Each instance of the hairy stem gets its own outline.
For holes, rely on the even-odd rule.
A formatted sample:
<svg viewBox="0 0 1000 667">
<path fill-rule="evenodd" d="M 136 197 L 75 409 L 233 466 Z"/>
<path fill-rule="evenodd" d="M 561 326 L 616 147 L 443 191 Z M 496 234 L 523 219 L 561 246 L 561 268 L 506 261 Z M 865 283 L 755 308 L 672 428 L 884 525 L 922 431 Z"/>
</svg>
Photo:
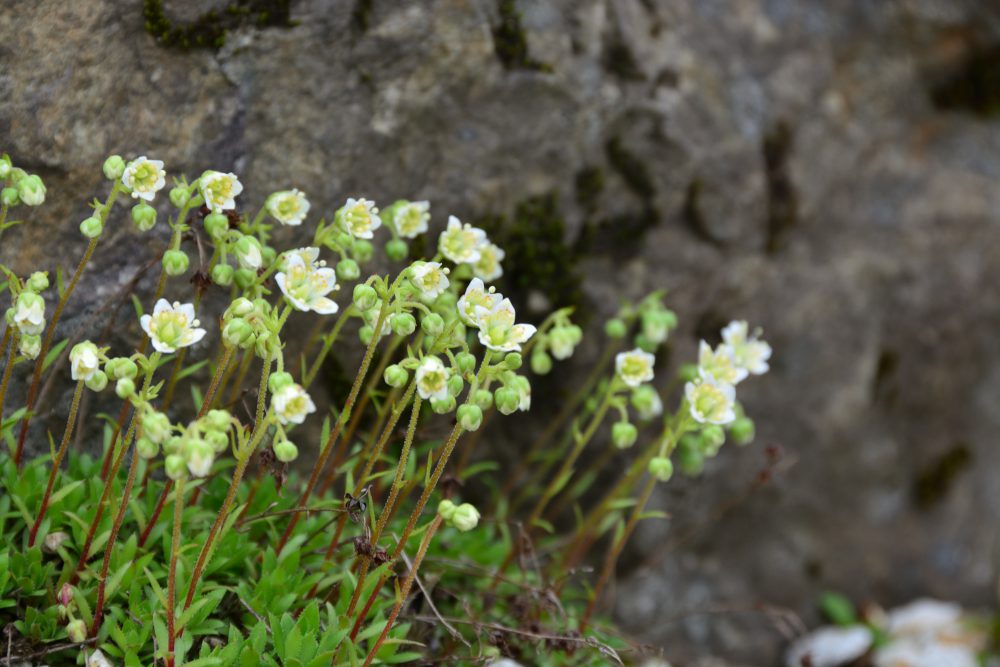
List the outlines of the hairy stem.
<svg viewBox="0 0 1000 667">
<path fill-rule="evenodd" d="M 166 663 L 166 667 L 174 667 L 175 661 L 175 640 L 176 636 L 175 629 L 176 603 L 176 575 L 177 561 L 180 548 L 181 527 L 184 504 L 183 497 L 185 478 L 181 477 L 176 481 L 175 486 L 174 514 L 170 561 L 168 575 L 167 612 L 168 636 L 168 645 Z"/>
</svg>

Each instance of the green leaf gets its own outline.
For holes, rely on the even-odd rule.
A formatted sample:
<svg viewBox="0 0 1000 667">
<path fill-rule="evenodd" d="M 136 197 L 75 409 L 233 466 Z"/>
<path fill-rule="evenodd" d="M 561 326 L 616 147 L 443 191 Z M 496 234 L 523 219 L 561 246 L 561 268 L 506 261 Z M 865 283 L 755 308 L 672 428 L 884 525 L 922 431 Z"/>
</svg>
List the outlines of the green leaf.
<svg viewBox="0 0 1000 667">
<path fill-rule="evenodd" d="M 50 348 L 43 361 L 42 371 L 46 371 L 58 357 L 68 344 L 69 340 L 68 338 L 60 341 Z"/>
<path fill-rule="evenodd" d="M 858 620 L 854 605 L 844 596 L 834 592 L 826 592 L 821 595 L 820 602 L 820 606 L 823 612 L 833 623 L 843 626 L 856 624 Z"/>
</svg>

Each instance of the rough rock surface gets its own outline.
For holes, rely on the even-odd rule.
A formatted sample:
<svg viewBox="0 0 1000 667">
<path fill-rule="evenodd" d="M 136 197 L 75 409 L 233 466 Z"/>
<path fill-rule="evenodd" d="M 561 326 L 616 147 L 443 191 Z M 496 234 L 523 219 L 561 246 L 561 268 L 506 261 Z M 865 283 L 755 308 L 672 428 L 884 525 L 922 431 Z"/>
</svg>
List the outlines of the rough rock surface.
<svg viewBox="0 0 1000 667">
<path fill-rule="evenodd" d="M 994 585 L 1000 490 L 996 434 L 1000 428 L 1000 188 L 999 8 L 980 0 L 520 0 L 520 29 L 496 0 L 292 0 L 289 26 L 235 26 L 221 48 L 168 49 L 144 31 L 143 4 L 135 0 L 9 0 L 0 5 L 0 147 L 47 179 L 49 199 L 31 224 L 5 233 L 0 259 L 20 272 L 73 261 L 83 246 L 76 229 L 88 198 L 102 186 L 98 165 L 109 152 L 156 154 L 176 173 L 223 167 L 242 174 L 250 201 L 260 201 L 273 186 L 298 186 L 325 212 L 357 192 L 385 202 L 400 196 L 430 199 L 436 210 L 469 219 L 511 212 L 526 199 L 554 193 L 569 245 L 589 231 L 596 241 L 579 245 L 584 307 L 597 319 L 614 309 L 617 298 L 665 286 L 683 324 L 672 345 L 674 360 L 693 354 L 697 339 L 736 315 L 763 324 L 776 351 L 771 375 L 748 384 L 743 396 L 758 425 L 758 446 L 723 452 L 700 482 L 671 484 L 658 500 L 676 518 L 643 526 L 617 587 L 616 615 L 636 637 L 660 645 L 679 662 L 709 653 L 756 665 L 773 664 L 796 615 L 813 622 L 817 593 L 829 588 L 891 604 L 928 593 L 974 605 L 990 602 Z M 153 254 L 119 218 L 98 251 L 101 272 L 87 274 L 66 322 L 67 331 L 81 323 Z M 749 496 L 768 442 L 781 443 L 786 469 Z M 226 2 L 164 1 L 167 19 L 186 22 Z"/>
</svg>

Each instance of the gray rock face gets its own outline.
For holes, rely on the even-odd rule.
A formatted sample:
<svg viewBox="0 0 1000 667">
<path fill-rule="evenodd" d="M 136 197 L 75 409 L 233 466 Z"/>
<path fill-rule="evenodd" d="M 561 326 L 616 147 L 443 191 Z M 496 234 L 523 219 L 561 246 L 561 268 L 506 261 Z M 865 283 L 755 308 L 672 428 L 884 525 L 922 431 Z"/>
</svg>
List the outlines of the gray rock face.
<svg viewBox="0 0 1000 667">
<path fill-rule="evenodd" d="M 520 201 L 554 192 L 568 245 L 586 236 L 577 263 L 585 307 L 595 323 L 615 309 L 618 299 L 666 287 L 683 324 L 672 345 L 673 360 L 692 358 L 698 340 L 735 316 L 762 324 L 776 351 L 771 375 L 749 382 L 741 394 L 758 425 L 759 444 L 744 450 L 725 450 L 698 483 L 672 482 L 657 500 L 674 519 L 642 526 L 616 588 L 616 614 L 634 636 L 663 646 L 678 662 L 709 652 L 755 665 L 772 663 L 799 614 L 811 623 L 817 594 L 827 589 L 893 604 L 923 593 L 975 604 L 989 603 L 994 589 L 1000 481 L 996 435 L 1000 426 L 1000 188 L 1000 87 L 995 59 L 1000 38 L 1000 8 L 977 0 L 547 0 L 518 2 L 521 29 L 495 0 L 430 0 L 406 2 L 292 1 L 289 27 L 236 25 L 220 49 L 166 49 L 144 31 L 143 4 L 133 0 L 13 0 L 0 5 L 0 148 L 47 179 L 49 200 L 31 223 L 5 233 L 0 258 L 20 273 L 74 263 L 84 246 L 76 229 L 89 197 L 102 190 L 100 164 L 108 153 L 156 155 L 175 173 L 217 168 L 239 172 L 254 203 L 278 187 L 299 186 L 319 211 L 330 212 L 348 196 L 429 198 L 439 224 L 447 211 L 468 219 L 513 212 Z M 118 215 L 96 256 L 102 270 L 87 273 L 64 325 L 77 328 L 153 254 Z M 168 19 L 187 22 L 225 2 L 164 2 Z M 765 462 L 764 443 L 778 443 L 785 454 L 773 480 L 748 493 Z M 598 344 L 592 340 L 577 363 L 581 374 Z"/>
</svg>

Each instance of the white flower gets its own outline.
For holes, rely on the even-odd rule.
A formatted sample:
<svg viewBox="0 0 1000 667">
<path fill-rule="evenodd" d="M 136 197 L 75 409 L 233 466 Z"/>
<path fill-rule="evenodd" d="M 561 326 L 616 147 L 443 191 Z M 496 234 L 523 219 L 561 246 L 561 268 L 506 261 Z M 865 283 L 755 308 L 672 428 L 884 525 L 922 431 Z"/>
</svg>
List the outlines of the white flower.
<svg viewBox="0 0 1000 667">
<path fill-rule="evenodd" d="M 284 272 L 276 273 L 275 280 L 282 292 L 294 308 L 301 311 L 313 311 L 320 314 L 331 314 L 337 312 L 339 306 L 326 296 L 337 288 L 336 273 L 332 268 L 317 268 L 311 264 L 306 265 L 301 254 L 291 254 L 286 257 Z"/>
<path fill-rule="evenodd" d="M 745 369 L 751 374 L 758 375 L 766 373 L 769 369 L 768 361 L 773 353 L 769 344 L 759 338 L 761 332 L 759 328 L 750 336 L 747 321 L 733 321 L 722 330 L 723 341 L 732 349 L 734 358 L 737 365 Z"/>
<path fill-rule="evenodd" d="M 272 396 L 271 406 L 280 422 L 285 425 L 292 423 L 297 424 L 303 423 L 307 415 L 317 410 L 310 396 L 300 384 L 292 383 L 283 387 Z"/>
<path fill-rule="evenodd" d="M 235 209 L 235 197 L 242 193 L 243 187 L 235 174 L 215 171 L 207 171 L 201 177 L 199 181 L 200 190 L 204 199 L 205 205 L 214 213 Z"/>
<path fill-rule="evenodd" d="M 415 372 L 415 380 L 417 384 L 417 392 L 423 400 L 446 400 L 449 396 L 447 383 L 450 373 L 438 357 L 432 356 L 427 356 L 422 359 Z"/>
<path fill-rule="evenodd" d="M 615 362 L 616 372 L 625 384 L 634 388 L 653 379 L 655 359 L 654 355 L 637 348 L 630 351 L 618 353 Z"/>
<path fill-rule="evenodd" d="M 41 339 L 40 335 L 30 335 L 22 335 L 19 339 L 19 344 L 18 349 L 20 354 L 29 359 L 35 359 L 39 356 L 41 348 Z"/>
<path fill-rule="evenodd" d="M 491 350 L 507 352 L 520 351 L 522 343 L 526 342 L 536 331 L 536 327 L 529 324 L 515 324 L 515 311 L 509 299 L 504 298 L 488 310 L 480 306 L 476 308 L 476 323 L 479 328 L 479 341 Z"/>
<path fill-rule="evenodd" d="M 413 238 L 427 231 L 430 217 L 429 210 L 429 202 L 425 201 L 408 202 L 397 207 L 394 212 L 393 221 L 399 235 L 404 238 Z"/>
<path fill-rule="evenodd" d="M 735 418 L 735 388 L 731 385 L 719 382 L 711 377 L 685 383 L 685 395 L 688 402 L 691 416 L 699 423 L 722 425 L 732 422 Z"/>
<path fill-rule="evenodd" d="M 193 305 L 174 302 L 172 306 L 166 299 L 160 299 L 155 305 L 152 315 L 146 314 L 140 318 L 140 324 L 145 333 L 149 336 L 154 348 L 161 353 L 171 353 L 180 348 L 191 346 L 201 340 L 206 335 L 206 329 L 199 328 L 200 322 L 196 319 Z"/>
<path fill-rule="evenodd" d="M 186 456 L 186 462 L 189 472 L 196 477 L 205 477 L 210 473 L 215 457 L 215 452 L 211 445 L 206 441 L 200 438 L 191 440 L 187 443 Z"/>
<path fill-rule="evenodd" d="M 128 163 L 122 175 L 122 182 L 131 192 L 132 198 L 139 198 L 152 202 L 156 193 L 165 186 L 165 172 L 163 168 L 164 163 L 159 160 L 151 160 L 142 156 Z"/>
<path fill-rule="evenodd" d="M 233 251 L 241 268 L 255 271 L 261 267 L 263 262 L 263 257 L 260 242 L 254 237 L 248 235 L 244 235 L 233 245 Z"/>
<path fill-rule="evenodd" d="M 23 290 L 18 297 L 13 313 L 13 323 L 21 335 L 39 335 L 43 332 L 45 324 L 44 312 L 45 304 L 43 297 L 33 291 Z"/>
<path fill-rule="evenodd" d="M 703 378 L 710 376 L 719 381 L 725 383 L 735 385 L 747 377 L 748 373 L 747 369 L 737 365 L 732 347 L 726 344 L 721 344 L 713 351 L 706 341 L 702 340 L 699 346 L 699 358 L 698 369 L 699 375 Z"/>
<path fill-rule="evenodd" d="M 112 664 L 104 655 L 100 650 L 96 650 L 89 654 L 89 658 L 86 659 L 86 667 L 113 667 Z"/>
<path fill-rule="evenodd" d="M 795 641 L 788 649 L 785 660 L 787 667 L 801 667 L 808 664 L 814 667 L 837 667 L 852 662 L 866 653 L 873 643 L 872 632 L 865 626 L 858 626 L 821 628 Z"/>
<path fill-rule="evenodd" d="M 272 193 L 268 198 L 265 205 L 268 213 L 283 225 L 292 226 L 297 226 L 302 224 L 310 208 L 310 203 L 302 192 L 296 189 Z"/>
<path fill-rule="evenodd" d="M 438 262 L 421 262 L 412 264 L 410 275 L 411 281 L 428 300 L 433 300 L 443 292 L 449 285 L 447 275 L 450 271 Z"/>
<path fill-rule="evenodd" d="M 71 376 L 73 380 L 88 380 L 99 370 L 100 364 L 98 349 L 96 345 L 89 341 L 85 341 L 74 346 L 71 351 L 69 356 L 71 364 Z"/>
<path fill-rule="evenodd" d="M 314 269 L 326 266 L 326 262 L 319 259 L 319 248 L 315 247 L 304 247 L 284 252 L 285 260 L 293 256 L 298 256 L 308 268 Z"/>
<path fill-rule="evenodd" d="M 486 288 L 482 279 L 474 277 L 467 286 L 463 296 L 458 299 L 457 306 L 461 320 L 467 325 L 479 327 L 476 317 L 477 309 L 481 308 L 490 311 L 503 299 L 502 295 L 495 292 L 495 287 Z"/>
<path fill-rule="evenodd" d="M 875 652 L 873 663 L 875 667 L 977 667 L 981 664 L 975 651 L 967 646 L 939 643 L 928 637 L 908 637 L 902 640 L 892 641 Z"/>
<path fill-rule="evenodd" d="M 478 262 L 481 256 L 481 247 L 487 240 L 485 232 L 468 224 L 462 224 L 458 218 L 452 215 L 449 219 L 446 230 L 441 233 L 439 240 L 439 250 L 447 258 L 457 264 Z"/>
<path fill-rule="evenodd" d="M 349 198 L 340 212 L 342 221 L 347 231 L 355 238 L 372 239 L 374 230 L 380 227 L 382 223 L 378 214 L 378 210 L 374 203 L 363 198 L 359 199 Z"/>
<path fill-rule="evenodd" d="M 493 243 L 486 241 L 479 247 L 480 257 L 473 265 L 473 271 L 474 275 L 487 282 L 491 282 L 500 278 L 503 274 L 501 263 L 505 256 L 505 251 Z"/>
</svg>

